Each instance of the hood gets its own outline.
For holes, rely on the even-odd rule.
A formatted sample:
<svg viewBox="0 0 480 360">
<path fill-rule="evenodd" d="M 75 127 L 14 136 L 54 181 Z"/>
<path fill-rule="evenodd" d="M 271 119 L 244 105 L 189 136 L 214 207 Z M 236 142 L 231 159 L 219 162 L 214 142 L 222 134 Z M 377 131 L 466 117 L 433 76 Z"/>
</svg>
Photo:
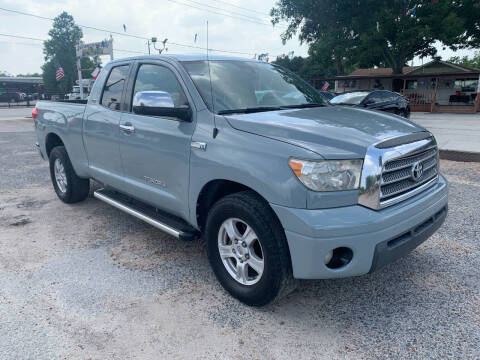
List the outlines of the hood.
<svg viewBox="0 0 480 360">
<path fill-rule="evenodd" d="M 324 107 L 275 111 L 245 114 L 237 114 L 225 116 L 230 125 L 235 129 L 275 139 L 299 146 L 317 153 L 325 158 L 331 159 L 352 158 L 363 158 L 369 146 L 384 140 L 407 135 L 417 132 L 425 131 L 425 129 L 404 118 L 386 113 L 362 109 L 331 106 Z"/>
</svg>

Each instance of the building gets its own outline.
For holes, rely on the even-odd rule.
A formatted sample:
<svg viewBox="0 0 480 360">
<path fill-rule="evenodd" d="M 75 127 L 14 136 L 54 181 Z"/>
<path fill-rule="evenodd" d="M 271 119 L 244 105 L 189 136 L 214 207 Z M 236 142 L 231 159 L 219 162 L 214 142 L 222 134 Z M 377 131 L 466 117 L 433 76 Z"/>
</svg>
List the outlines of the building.
<svg viewBox="0 0 480 360">
<path fill-rule="evenodd" d="M 19 92 L 27 94 L 40 94 L 44 92 L 43 79 L 40 77 L 0 77 L 0 94 L 6 92 Z"/>
<path fill-rule="evenodd" d="M 335 83 L 335 92 L 340 92 L 359 90 L 367 90 L 384 89 L 398 92 L 409 98 L 412 111 L 471 113 L 480 112 L 480 87 L 479 83 L 480 75 L 480 70 L 439 60 L 434 60 L 421 66 L 407 67 L 403 68 L 402 74 L 394 74 L 390 68 L 358 69 L 346 76 L 339 76 L 331 78 L 313 79 L 312 84 L 319 89 L 326 81 Z"/>
</svg>

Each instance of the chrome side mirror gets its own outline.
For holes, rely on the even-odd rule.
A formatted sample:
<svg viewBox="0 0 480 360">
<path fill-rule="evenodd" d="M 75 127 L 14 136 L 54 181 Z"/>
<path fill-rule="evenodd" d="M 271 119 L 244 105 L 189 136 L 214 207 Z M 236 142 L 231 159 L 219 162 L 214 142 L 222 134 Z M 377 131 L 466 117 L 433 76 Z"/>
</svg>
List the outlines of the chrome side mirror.
<svg viewBox="0 0 480 360">
<path fill-rule="evenodd" d="M 169 93 L 162 91 L 142 91 L 136 93 L 133 99 L 132 105 L 132 109 L 135 114 L 150 116 L 161 116 L 178 118 L 179 120 L 190 122 L 192 117 L 192 113 L 190 107 L 187 105 L 179 107 L 176 107 L 172 98 Z"/>
</svg>

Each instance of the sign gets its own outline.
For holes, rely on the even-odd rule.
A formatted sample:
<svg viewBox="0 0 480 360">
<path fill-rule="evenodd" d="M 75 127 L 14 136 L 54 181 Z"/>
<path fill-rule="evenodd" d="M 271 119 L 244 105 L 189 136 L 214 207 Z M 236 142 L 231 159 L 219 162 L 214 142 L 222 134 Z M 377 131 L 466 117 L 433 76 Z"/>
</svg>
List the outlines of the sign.
<svg viewBox="0 0 480 360">
<path fill-rule="evenodd" d="M 111 55 L 113 51 L 112 46 L 112 40 L 104 40 L 100 42 L 98 42 L 85 44 L 81 44 L 76 46 L 76 53 L 77 57 L 91 57 L 103 55 Z"/>
</svg>

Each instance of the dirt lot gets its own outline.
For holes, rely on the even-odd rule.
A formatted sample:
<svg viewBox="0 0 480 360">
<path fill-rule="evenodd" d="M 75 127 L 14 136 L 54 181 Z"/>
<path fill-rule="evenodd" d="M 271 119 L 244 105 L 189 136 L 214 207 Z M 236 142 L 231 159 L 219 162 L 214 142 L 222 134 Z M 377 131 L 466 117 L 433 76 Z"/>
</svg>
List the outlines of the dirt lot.
<svg viewBox="0 0 480 360">
<path fill-rule="evenodd" d="M 262 309 L 248 308 L 230 297 L 217 283 L 209 267 L 203 242 L 181 242 L 93 198 L 73 206 L 60 203 L 50 185 L 47 166 L 33 150 L 34 133 L 30 131 L 14 132 L 0 132 L 0 359 L 131 359 L 273 359 L 446 358 L 480 359 L 480 184 L 480 164 L 441 162 L 442 170 L 451 182 L 449 218 L 439 232 L 408 256 L 373 274 L 351 279 L 301 282 L 297 291 L 273 306 Z"/>
</svg>

